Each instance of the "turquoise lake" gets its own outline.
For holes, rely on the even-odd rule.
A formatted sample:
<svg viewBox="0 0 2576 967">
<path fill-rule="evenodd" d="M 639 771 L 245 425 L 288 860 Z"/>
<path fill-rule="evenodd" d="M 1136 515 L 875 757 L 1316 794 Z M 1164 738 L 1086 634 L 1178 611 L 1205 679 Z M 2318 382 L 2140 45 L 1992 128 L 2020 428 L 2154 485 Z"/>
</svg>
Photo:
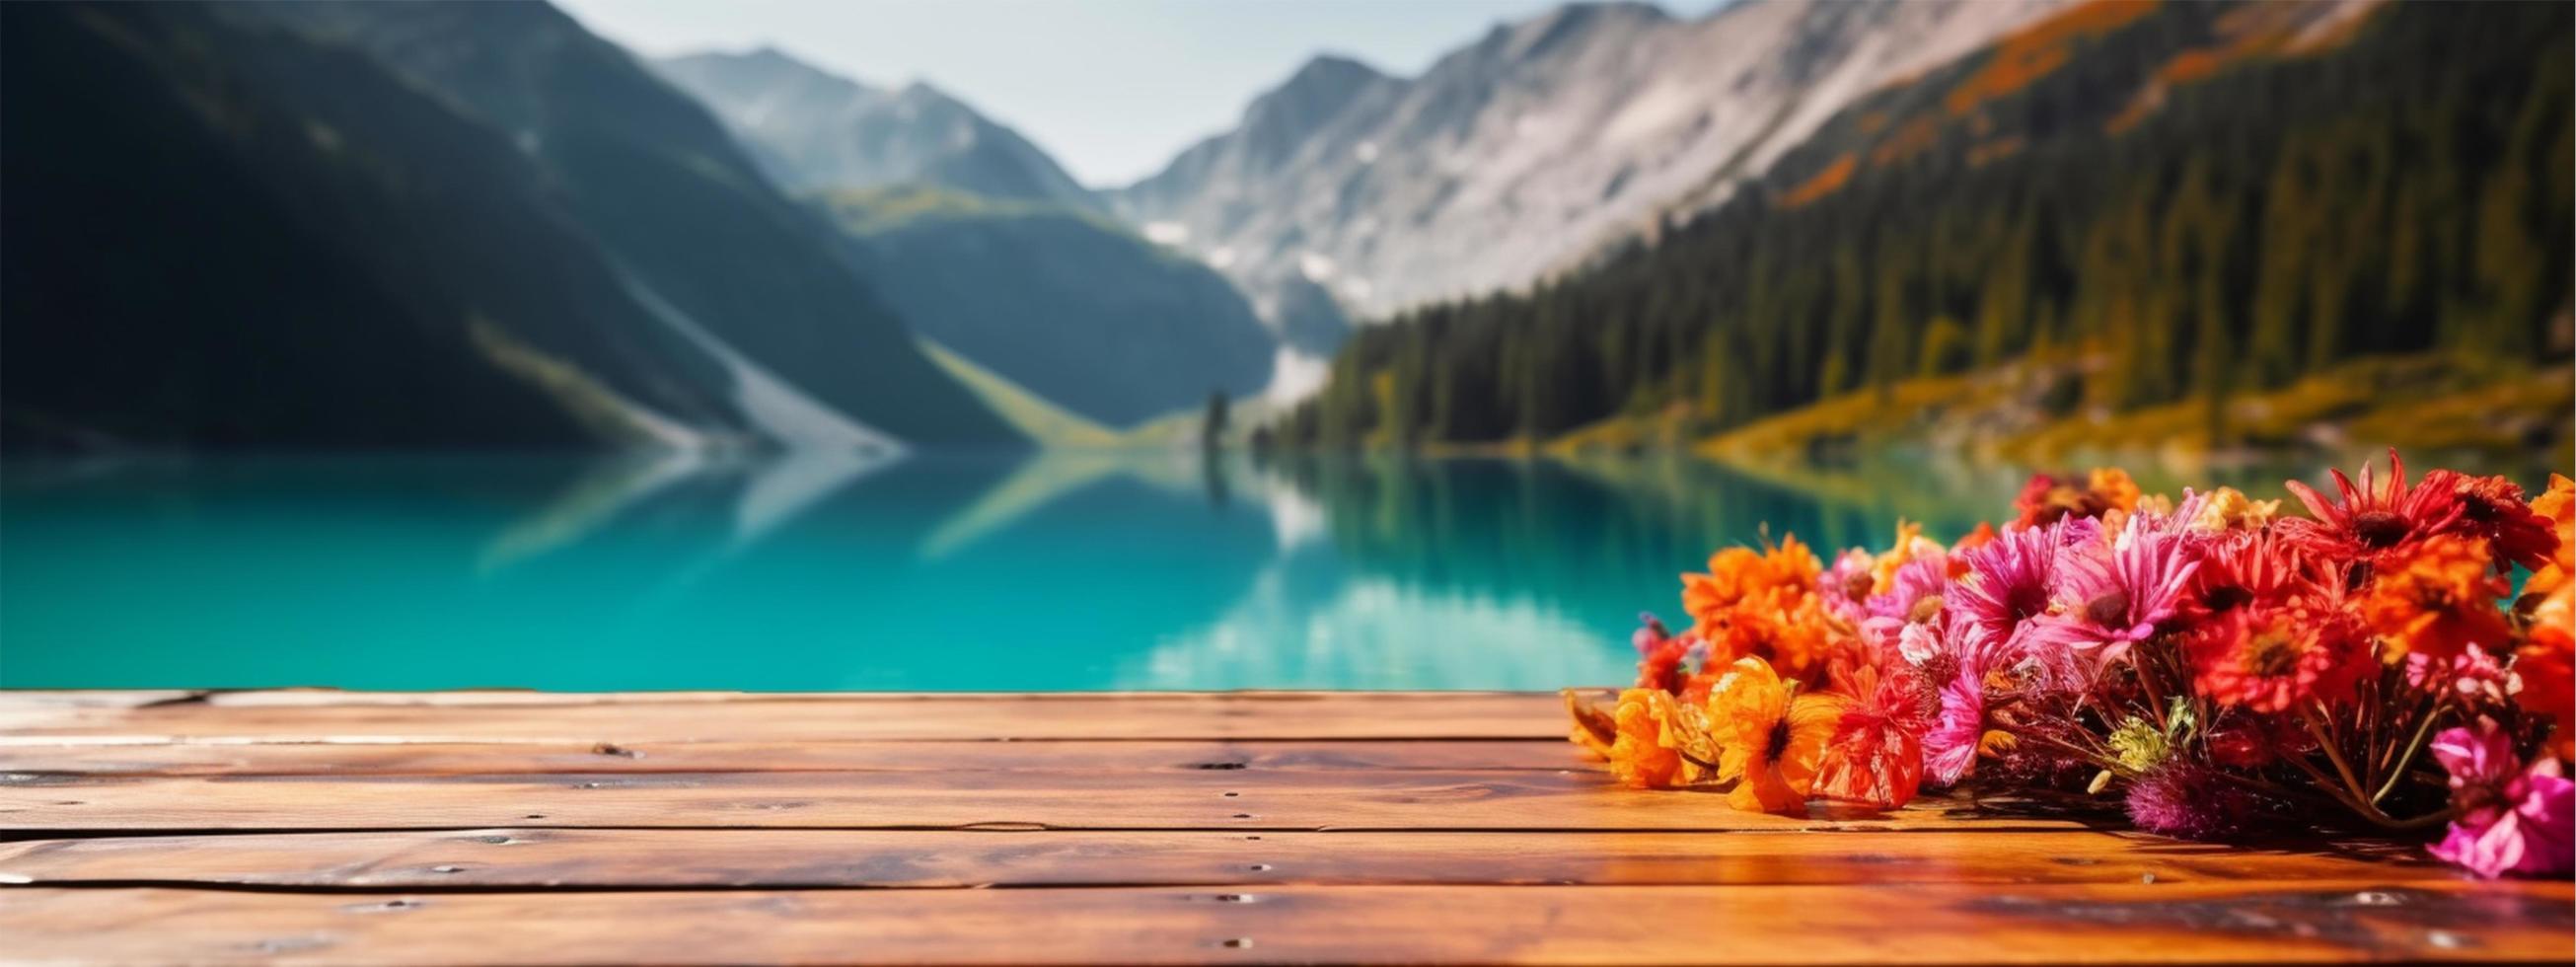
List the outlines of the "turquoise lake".
<svg viewBox="0 0 2576 967">
<path fill-rule="evenodd" d="M 1933 463 L 1859 471 L 1750 474 L 1680 457 L 1560 461 L 1352 459 L 1258 463 L 1242 455 L 1041 453 L 920 455 L 881 460 L 826 453 L 740 462 L 678 457 L 268 457 L 68 462 L 14 460 L 0 467 L 0 687 L 246 687 L 846 690 L 1038 690 L 1267 688 L 1534 689 L 1625 680 L 1637 612 L 1678 613 L 1677 573 L 1698 567 L 1713 547 L 1789 532 L 1823 548 L 1884 544 L 1900 516 L 1946 538 L 2008 509 L 2024 471 Z M 2215 477 L 2277 496 L 2280 473 L 2239 471 Z"/>
</svg>

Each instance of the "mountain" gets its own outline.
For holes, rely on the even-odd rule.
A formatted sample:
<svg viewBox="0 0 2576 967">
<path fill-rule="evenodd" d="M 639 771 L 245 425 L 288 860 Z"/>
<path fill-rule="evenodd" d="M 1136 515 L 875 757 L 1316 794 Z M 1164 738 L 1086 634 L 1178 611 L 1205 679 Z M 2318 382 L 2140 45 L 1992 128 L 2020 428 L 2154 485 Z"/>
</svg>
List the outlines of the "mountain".
<svg viewBox="0 0 2576 967">
<path fill-rule="evenodd" d="M 8 447 L 147 445 L 221 447 L 491 446 L 675 443 L 752 435 L 723 372 L 649 317 L 570 218 L 560 192 L 497 132 L 462 117 L 361 56 L 212 6 L 43 4 L 0 6 L 0 85 L 18 93 L 0 119 L 0 193 L 9 198 L 0 298 L 8 352 L 0 357 L 0 418 Z"/>
<path fill-rule="evenodd" d="M 1096 210 L 1098 201 L 1050 157 L 1016 132 L 925 83 L 916 82 L 895 90 L 873 87 L 816 69 L 770 47 L 742 53 L 704 52 L 660 60 L 653 66 L 666 78 L 708 105 L 734 129 L 770 176 L 793 192 L 923 183 L 987 197 L 1051 203 Z"/>
<path fill-rule="evenodd" d="M 501 131 L 562 190 L 570 215 L 604 250 L 650 311 L 712 350 L 736 376 L 744 406 L 765 413 L 777 433 L 847 434 L 817 425 L 854 423 L 902 440 L 938 443 L 1009 442 L 1018 437 L 1003 420 L 921 353 L 904 326 L 845 265 L 829 229 L 773 187 L 707 110 L 553 7 L 539 3 L 289 3 L 258 4 L 257 11 L 321 40 L 362 50 L 469 116 Z"/>
<path fill-rule="evenodd" d="M 1967 57 L 1857 99 L 1726 202 L 1642 245 L 1527 294 L 1430 305 L 1358 334 L 1336 359 L 1329 389 L 1287 422 L 1285 439 L 1329 445 L 1532 442 L 1679 443 L 1762 456 L 1838 456 L 1904 446 L 2050 460 L 2089 446 L 2171 453 L 2398 444 L 2567 452 L 2571 289 L 2576 283 L 2576 29 L 2567 6 L 2508 3 L 2169 4 L 2095 0 L 2026 24 Z"/>
<path fill-rule="evenodd" d="M 783 181 L 801 187 L 845 240 L 843 251 L 919 335 L 992 376 L 1090 421 L 1118 429 L 1202 405 L 1212 390 L 1239 397 L 1261 393 L 1269 384 L 1282 343 L 1228 281 L 1205 266 L 1148 242 L 1108 217 L 1039 148 L 921 84 L 890 93 L 849 81 L 765 48 L 748 54 L 700 53 L 661 62 L 661 72 L 712 108 L 755 156 L 783 166 Z M 1306 305 L 1282 306 L 1307 355 L 1326 353 L 1339 341 L 1335 315 L 1319 321 Z"/>
<path fill-rule="evenodd" d="M 541 6 L 395 7 L 332 11 L 229 5 L 9 5 L 0 74 L 16 95 L 0 124 L 9 244 L 0 259 L 8 347 L 0 375 L 0 413 L 10 447 L 117 445 L 216 447 L 566 446 L 573 445 L 891 447 L 907 441 L 1009 441 L 1017 434 L 916 350 L 907 333 L 855 282 L 815 225 L 763 185 L 704 114 Z M 489 115 L 352 45 L 315 33 L 312 19 L 383 16 L 425 47 L 468 58 L 495 48 L 416 17 L 509 17 L 552 54 L 511 58 L 506 70 L 470 71 L 489 94 L 553 83 L 608 96 L 622 75 L 643 81 L 641 104 L 590 124 L 559 122 L 575 99 L 527 98 L 552 114 Z"/>
<path fill-rule="evenodd" d="M 1212 390 L 1239 397 L 1260 393 L 1269 382 L 1277 345 L 1230 282 L 1195 261 L 1156 247 L 1105 218 L 1055 206 L 993 200 L 923 188 L 837 191 L 821 196 L 820 205 L 845 232 L 849 256 L 921 336 L 1068 410 L 1111 427 L 1124 427 L 1203 404 Z"/>
<path fill-rule="evenodd" d="M 1390 77 L 1343 58 L 1320 58 L 1248 107 L 1238 127 L 1187 150 L 1162 172 L 1110 194 L 1115 211 L 1243 281 L 1258 300 L 1294 277 L 1320 284 L 1355 312 L 1375 316 L 1424 301 L 1521 286 L 1578 262 L 1615 241 L 1655 231 L 1668 212 L 1693 210 L 1721 200 L 1856 96 L 1958 56 L 2051 5 L 2047 0 L 1989 0 L 1985 2 L 1784 0 L 1737 3 L 1699 20 L 1680 20 L 1644 3 L 1577 4 L 1495 29 L 1411 79 Z"/>
</svg>

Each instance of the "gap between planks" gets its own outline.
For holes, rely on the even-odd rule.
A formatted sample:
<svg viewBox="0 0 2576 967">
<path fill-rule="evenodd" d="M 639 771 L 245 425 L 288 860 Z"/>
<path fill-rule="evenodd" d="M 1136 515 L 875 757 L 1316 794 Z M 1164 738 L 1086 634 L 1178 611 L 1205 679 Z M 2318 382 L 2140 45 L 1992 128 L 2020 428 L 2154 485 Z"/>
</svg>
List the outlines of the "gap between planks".
<svg viewBox="0 0 2576 967">
<path fill-rule="evenodd" d="M 1135 695 L 958 696 L 917 695 L 778 698 L 751 694 L 704 701 L 618 701 L 614 696 L 582 701 L 390 702 L 365 699 L 362 693 L 320 693 L 313 701 L 220 703 L 208 700 L 134 706 L 64 703 L 0 704 L 9 743 L 258 741 L 423 742 L 529 741 L 639 743 L 725 741 L 1236 739 L 1562 739 L 1566 728 L 1561 698 L 1552 693 L 1311 693 L 1150 693 Z"/>
<path fill-rule="evenodd" d="M 322 889 L 748 888 L 943 888 L 1000 886 L 1269 885 L 1283 884 L 1705 885 L 1716 884 L 2175 882 L 2376 878 L 2398 881 L 2458 879 L 2448 868 L 2386 849 L 2319 842 L 2298 850 L 2242 850 L 2099 832 L 1841 833 L 1828 837 L 1777 834 L 1308 832 L 1016 832 L 495 828 L 457 831 L 141 836 L 0 843 L 0 882 L 53 886 L 156 883 Z"/>
<path fill-rule="evenodd" d="M 949 771 L 331 776 L 75 776 L 17 773 L 0 776 L 0 827 L 21 830 L 393 829 L 513 826 L 938 828 L 980 826 L 1135 829 L 1857 830 L 2086 828 L 2073 820 L 1983 813 L 1949 799 L 1887 812 L 1817 806 L 1805 817 L 1733 810 L 1715 793 L 1620 789 L 1598 770 L 1500 772 L 1350 771 L 984 772 L 967 765 Z"/>
</svg>

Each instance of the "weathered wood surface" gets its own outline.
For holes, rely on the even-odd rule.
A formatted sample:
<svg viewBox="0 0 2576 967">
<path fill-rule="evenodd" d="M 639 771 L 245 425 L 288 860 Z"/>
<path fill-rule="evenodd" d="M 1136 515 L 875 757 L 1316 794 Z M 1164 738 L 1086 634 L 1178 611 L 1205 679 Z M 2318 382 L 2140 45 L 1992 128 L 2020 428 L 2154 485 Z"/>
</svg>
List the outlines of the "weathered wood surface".
<svg viewBox="0 0 2576 967">
<path fill-rule="evenodd" d="M 528 826 L 834 828 L 1285 829 L 1795 830 L 1808 829 L 2078 829 L 2072 820 L 1972 812 L 1954 803 L 1887 813 L 1819 808 L 1809 817 L 1786 817 L 1730 809 L 1719 794 L 1611 789 L 1595 770 L 1519 773 L 1218 771 L 1139 775 L 1083 771 L 982 772 L 967 759 L 945 772 L 563 774 L 551 775 L 134 777 L 22 774 L 0 779 L 0 824 L 27 830 L 369 829 Z"/>
<path fill-rule="evenodd" d="M 468 741 L 641 744 L 713 741 L 822 742 L 875 740 L 1254 739 L 1562 739 L 1562 701 L 1554 695 L 1494 693 L 1232 693 L 1068 694 L 997 700 L 992 696 L 679 696 L 623 703 L 594 696 L 555 701 L 533 693 L 467 693 L 445 700 L 420 695 L 332 704 L 306 692 L 274 697 L 217 694 L 204 700 L 125 706 L 62 703 L 29 709 L 7 724 L 15 742 L 151 742 L 193 740 L 292 742 Z"/>
<path fill-rule="evenodd" d="M 463 743 L 459 742 L 285 743 L 13 744 L 0 740 L 0 772 L 160 775 L 496 775 L 536 773 L 794 772 L 819 771 L 953 771 L 969 760 L 980 771 L 1162 772 L 1167 771 L 1556 771 L 1586 767 L 1563 737 L 1523 740 L 1313 741 L 1075 740 L 1039 742 L 943 741 L 612 743 Z"/>
<path fill-rule="evenodd" d="M 1566 743 L 1555 695 L 1307 693 L 921 696 L 291 692 L 0 693 L 0 960 L 67 963 L 868 962 L 1254 963 L 1275 961 L 1938 962 L 2457 960 L 2567 963 L 2576 950 L 2567 884 L 2473 883 L 2402 844 L 2319 841 L 2256 850 L 2185 844 L 2063 819 L 1982 812 L 1946 799 L 1887 814 L 1827 809 L 1797 819 L 1735 813 L 1710 794 L 1621 791 Z"/>
<path fill-rule="evenodd" d="M 2098 832 L 1990 832 L 1972 836 L 1876 832 L 1842 832 L 1823 844 L 1799 836 L 1666 833 L 1072 831 L 518 829 L 101 837 L 0 843 L 0 880 L 47 885 L 154 883 L 405 889 L 528 887 L 956 887 L 1004 885 L 1453 884 L 2102 883 L 2364 879 L 2394 882 L 2453 879 L 2446 869 L 2411 856 L 2322 843 L 2298 851 L 2253 851 Z"/>
<path fill-rule="evenodd" d="M 149 889 L 75 890 L 20 888 L 0 908 L 0 933 L 15 938 L 9 956 L 35 961 L 366 964 L 469 963 L 501 957 L 527 964 L 812 962 L 917 963 L 1497 962 L 1562 963 L 1915 961 L 2050 964 L 2146 958 L 2182 962 L 2379 959 L 2567 962 L 2566 886 L 2501 891 L 2454 883 L 2392 887 L 2366 881 L 2286 884 L 2075 885 L 1927 890 L 1914 886 L 1301 886 L 1219 891 L 1184 888 L 997 890 L 641 892 L 363 896 Z"/>
</svg>

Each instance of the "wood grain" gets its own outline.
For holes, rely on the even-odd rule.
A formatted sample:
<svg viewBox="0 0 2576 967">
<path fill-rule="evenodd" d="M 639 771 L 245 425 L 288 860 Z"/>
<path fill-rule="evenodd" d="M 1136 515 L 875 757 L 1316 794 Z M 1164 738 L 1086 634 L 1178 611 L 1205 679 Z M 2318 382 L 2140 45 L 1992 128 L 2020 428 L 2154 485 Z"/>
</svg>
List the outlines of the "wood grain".
<svg viewBox="0 0 2576 967">
<path fill-rule="evenodd" d="M 562 774 L 415 776 L 86 777 L 15 773 L 0 776 L 0 825 L 29 830 L 221 830 L 460 828 L 513 825 L 557 826 L 806 828 L 1007 827 L 1162 829 L 1499 829 L 1590 830 L 2017 829 L 2081 828 L 2067 820 L 1976 813 L 1948 800 L 1886 813 L 1819 806 L 1805 818 L 1733 810 L 1715 793 L 1624 790 L 1594 769 L 1547 772 L 1167 772 L 1146 780 L 1120 773 L 982 771 L 968 759 L 944 772 Z"/>
<path fill-rule="evenodd" d="M 1566 731 L 1561 700 L 1552 694 L 1482 693 L 1158 693 L 1146 695 L 1071 694 L 1024 700 L 980 696 L 828 697 L 731 696 L 721 700 L 616 701 L 594 697 L 550 703 L 503 691 L 514 698 L 487 704 L 353 701 L 307 702 L 203 701 L 123 707 L 80 706 L 32 711 L 38 720 L 9 724 L 9 743 L 54 745 L 73 738 L 116 743 L 210 740 L 298 742 L 513 742 L 635 744 L 709 741 L 823 742 L 868 740 L 1061 739 L 1561 739 Z"/>
<path fill-rule="evenodd" d="M 188 883 L 353 889 L 770 887 L 904 887 L 1349 884 L 1554 884 L 2113 883 L 2376 878 L 2383 881 L 2454 880 L 2459 875 L 2410 851 L 2332 844 L 2259 851 L 2098 832 L 1846 832 L 1827 837 L 1770 834 L 1309 832 L 682 830 L 498 828 L 448 831 L 111 837 L 0 843 L 0 881 L 42 885 Z"/>
<path fill-rule="evenodd" d="M 1528 740 L 1321 741 L 938 741 L 614 743 L 272 743 L 0 744 L 0 772 L 112 775 L 633 773 L 702 772 L 1033 770 L 1144 773 L 1168 771 L 1528 770 L 1597 769 L 1598 762 L 1561 738 Z"/>
<path fill-rule="evenodd" d="M 1733 811 L 1716 794 L 1621 790 L 1567 743 L 1557 696 L 1484 693 L 1145 693 L 1049 695 L 864 695 L 269 692 L 0 693 L 0 960 L 73 963 L 894 962 L 1208 963 L 1398 961 L 1577 963 L 2476 960 L 2566 963 L 2576 932 L 2568 883 L 2477 883 L 2423 859 L 2420 842 L 2312 843 L 2261 850 L 2188 844 L 1934 798 L 1888 815 L 1823 807 L 1794 818 Z"/>
<path fill-rule="evenodd" d="M 153 889 L 19 889 L 0 894 L 0 935 L 12 937 L 11 958 L 60 963 L 259 962 L 349 965 L 437 963 L 991 963 L 1519 962 L 1524 963 L 2065 963 L 2147 959 L 2186 962 L 2480 959 L 2564 963 L 2572 956 L 2568 885 L 2476 886 L 2334 881 L 2298 884 L 1957 885 L 1933 891 L 1914 886 L 1290 886 L 1252 891 L 1158 888 L 398 895 L 394 897 Z"/>
</svg>

